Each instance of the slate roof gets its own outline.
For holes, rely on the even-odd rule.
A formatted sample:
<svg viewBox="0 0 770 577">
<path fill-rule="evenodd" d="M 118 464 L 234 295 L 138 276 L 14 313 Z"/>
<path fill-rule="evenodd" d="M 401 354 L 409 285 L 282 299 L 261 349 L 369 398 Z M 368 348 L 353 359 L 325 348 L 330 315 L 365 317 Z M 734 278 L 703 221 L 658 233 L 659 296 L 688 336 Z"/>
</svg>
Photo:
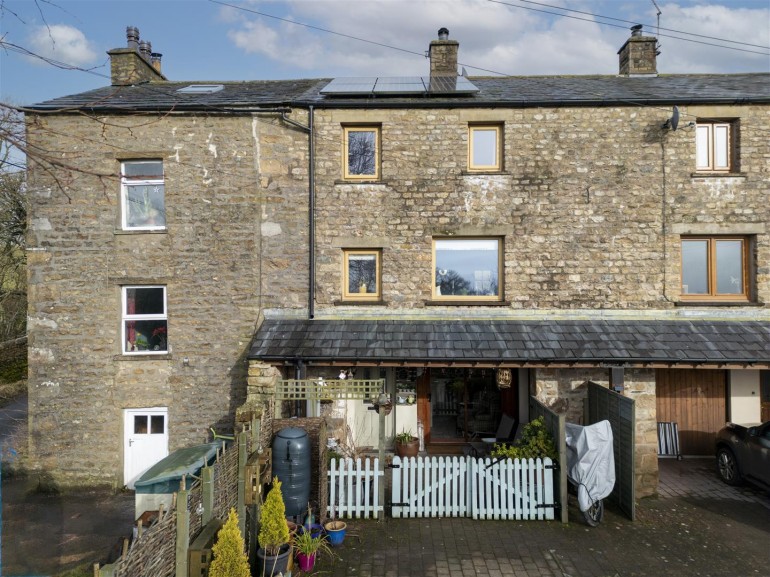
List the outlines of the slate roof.
<svg viewBox="0 0 770 577">
<path fill-rule="evenodd" d="M 149 83 L 133 86 L 111 86 L 47 101 L 30 107 L 43 110 L 73 107 L 94 110 L 196 110 L 214 112 L 237 108 L 313 105 L 322 108 L 438 107 L 518 106 L 602 106 L 632 104 L 753 103 L 770 103 L 770 74 L 764 73 L 663 75 L 656 77 L 584 76 L 474 77 L 470 79 L 480 90 L 475 96 L 424 96 L 336 97 L 319 94 L 331 79 L 316 79 L 230 82 L 200 81 Z M 223 90 L 209 94 L 182 94 L 176 90 L 194 84 L 223 84 Z"/>
<path fill-rule="evenodd" d="M 490 320 L 323 320 L 267 319 L 257 331 L 248 358 L 270 361 L 293 361 L 299 357 L 305 361 L 366 362 L 389 362 L 526 363 L 540 364 L 587 363 L 737 364 L 770 363 L 770 322 L 621 320 L 552 320 L 530 321 Z"/>
</svg>

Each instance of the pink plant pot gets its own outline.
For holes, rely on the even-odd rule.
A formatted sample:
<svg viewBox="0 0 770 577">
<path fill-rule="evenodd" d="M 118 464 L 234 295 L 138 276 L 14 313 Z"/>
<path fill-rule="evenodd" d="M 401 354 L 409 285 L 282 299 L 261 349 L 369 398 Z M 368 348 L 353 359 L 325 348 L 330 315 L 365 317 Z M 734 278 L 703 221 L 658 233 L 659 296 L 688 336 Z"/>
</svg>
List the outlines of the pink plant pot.
<svg viewBox="0 0 770 577">
<path fill-rule="evenodd" d="M 302 572 L 309 572 L 313 569 L 316 557 L 316 552 L 308 555 L 298 552 L 297 555 L 297 559 L 299 567 Z"/>
</svg>

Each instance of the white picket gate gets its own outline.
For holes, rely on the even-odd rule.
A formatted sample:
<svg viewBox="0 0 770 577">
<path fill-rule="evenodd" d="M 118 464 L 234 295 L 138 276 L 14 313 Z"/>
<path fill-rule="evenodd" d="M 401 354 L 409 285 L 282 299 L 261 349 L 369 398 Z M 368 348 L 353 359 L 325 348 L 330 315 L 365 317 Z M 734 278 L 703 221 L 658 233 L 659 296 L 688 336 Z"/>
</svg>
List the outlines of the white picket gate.
<svg viewBox="0 0 770 577">
<path fill-rule="evenodd" d="M 384 505 L 379 502 L 379 485 L 382 481 L 383 472 L 379 471 L 379 459 L 365 459 L 362 466 L 361 458 L 355 459 L 347 458 L 345 459 L 331 459 L 328 473 L 329 481 L 329 499 L 327 513 L 330 518 L 377 518 L 379 513 L 383 511 Z"/>
<path fill-rule="evenodd" d="M 479 519 L 551 520 L 555 517 L 553 466 L 551 459 L 523 460 L 505 459 L 501 460 L 452 457 L 433 457 L 401 458 L 395 457 L 393 461 L 392 496 L 392 517 L 437 517 L 466 516 Z"/>
</svg>

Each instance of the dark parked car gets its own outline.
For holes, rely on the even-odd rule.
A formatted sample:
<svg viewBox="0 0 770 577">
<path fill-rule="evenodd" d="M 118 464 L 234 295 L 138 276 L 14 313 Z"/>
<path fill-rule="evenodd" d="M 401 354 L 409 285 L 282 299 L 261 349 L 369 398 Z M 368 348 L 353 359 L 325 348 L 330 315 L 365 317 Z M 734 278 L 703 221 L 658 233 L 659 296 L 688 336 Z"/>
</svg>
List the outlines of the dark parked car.
<svg viewBox="0 0 770 577">
<path fill-rule="evenodd" d="M 717 433 L 716 442 L 716 455 L 719 474 L 726 483 L 733 485 L 740 484 L 744 479 L 761 486 L 766 489 L 770 489 L 770 421 L 757 426 L 748 427 L 736 424 L 729 423 Z"/>
</svg>

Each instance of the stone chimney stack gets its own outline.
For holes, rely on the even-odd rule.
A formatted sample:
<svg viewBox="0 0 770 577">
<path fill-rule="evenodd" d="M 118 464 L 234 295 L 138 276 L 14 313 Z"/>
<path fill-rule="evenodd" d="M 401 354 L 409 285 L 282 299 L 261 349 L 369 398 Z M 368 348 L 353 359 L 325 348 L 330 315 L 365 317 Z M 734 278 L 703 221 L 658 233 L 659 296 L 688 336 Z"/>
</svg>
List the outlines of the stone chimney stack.
<svg viewBox="0 0 770 577">
<path fill-rule="evenodd" d="M 632 33 L 630 37 L 619 51 L 619 75 L 624 76 L 657 76 L 657 65 L 656 61 L 658 53 L 657 48 L 657 40 L 655 37 L 642 35 L 642 25 L 636 25 L 631 28 Z"/>
<path fill-rule="evenodd" d="M 130 26 L 126 28 L 127 48 L 119 48 L 108 51 L 111 62 L 111 82 L 113 86 L 125 86 L 150 82 L 160 82 L 168 80 L 160 71 L 160 54 L 153 53 L 150 42 L 140 40 L 139 31 L 136 27 Z"/>
<path fill-rule="evenodd" d="M 448 39 L 449 31 L 445 28 L 441 28 L 438 32 L 438 40 L 431 41 L 429 49 L 430 67 L 430 77 L 445 77 L 449 76 L 453 77 L 457 77 L 459 42 Z"/>
</svg>

